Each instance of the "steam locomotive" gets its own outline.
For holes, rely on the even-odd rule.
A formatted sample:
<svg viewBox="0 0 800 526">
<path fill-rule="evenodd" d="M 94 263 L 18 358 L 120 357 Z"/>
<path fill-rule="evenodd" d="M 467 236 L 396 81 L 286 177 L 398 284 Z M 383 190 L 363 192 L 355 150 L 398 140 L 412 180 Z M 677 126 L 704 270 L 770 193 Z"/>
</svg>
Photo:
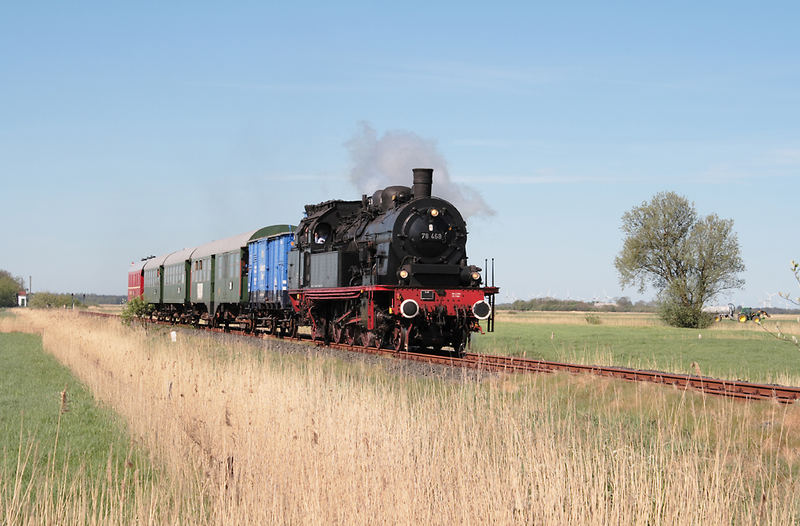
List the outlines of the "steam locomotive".
<svg viewBox="0 0 800 526">
<path fill-rule="evenodd" d="M 413 186 L 389 186 L 357 201 L 333 200 L 305 207 L 305 216 L 296 228 L 286 225 L 269 227 L 143 261 L 129 271 L 129 298 L 140 295 L 155 306 L 154 316 L 159 319 L 289 335 L 296 335 L 299 326 L 308 326 L 313 339 L 385 348 L 436 351 L 449 347 L 456 353 L 463 353 L 472 333 L 483 330 L 479 322 L 484 320 L 488 332 L 494 329 L 494 298 L 499 288 L 483 286 L 482 268 L 466 263 L 467 225 L 455 205 L 432 195 L 433 169 L 413 169 Z"/>
</svg>

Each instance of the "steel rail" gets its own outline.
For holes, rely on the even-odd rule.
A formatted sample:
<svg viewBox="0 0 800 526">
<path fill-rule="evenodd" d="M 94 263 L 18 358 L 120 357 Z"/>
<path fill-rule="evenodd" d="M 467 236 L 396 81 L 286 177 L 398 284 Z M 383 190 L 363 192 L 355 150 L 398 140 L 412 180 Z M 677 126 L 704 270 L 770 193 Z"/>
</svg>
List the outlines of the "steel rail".
<svg viewBox="0 0 800 526">
<path fill-rule="evenodd" d="M 251 333 L 240 330 L 200 326 L 200 328 L 217 333 L 228 333 L 266 339 L 279 339 L 318 346 L 325 346 L 341 350 L 396 357 L 404 359 L 442 365 L 490 371 L 529 373 L 538 372 L 566 372 L 574 374 L 589 374 L 636 382 L 646 382 L 673 386 L 678 388 L 696 390 L 707 394 L 745 400 L 773 400 L 783 403 L 793 403 L 800 398 L 800 387 L 796 387 L 755 383 L 738 380 L 727 380 L 703 376 L 624 368 L 625 367 L 577 364 L 508 356 L 467 353 L 462 357 L 451 356 L 445 353 L 439 354 L 432 354 L 363 346 L 312 340 L 310 336 L 302 335 L 293 338 L 274 335 L 259 331 Z M 103 317 L 119 317 L 114 314 L 80 311 L 81 314 Z M 165 325 L 175 325 L 166 321 L 154 323 Z"/>
</svg>

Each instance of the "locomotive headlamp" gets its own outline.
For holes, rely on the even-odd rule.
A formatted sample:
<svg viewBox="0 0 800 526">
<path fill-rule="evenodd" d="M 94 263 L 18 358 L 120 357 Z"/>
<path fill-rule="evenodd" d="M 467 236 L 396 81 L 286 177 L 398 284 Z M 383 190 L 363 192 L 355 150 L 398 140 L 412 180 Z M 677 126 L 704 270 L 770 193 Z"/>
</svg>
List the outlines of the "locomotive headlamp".
<svg viewBox="0 0 800 526">
<path fill-rule="evenodd" d="M 400 308 L 400 312 L 403 317 L 408 318 L 414 318 L 418 314 L 420 310 L 419 305 L 415 300 L 411 299 L 406 299 L 401 303 Z"/>
<path fill-rule="evenodd" d="M 440 213 L 438 209 L 434 208 L 432 208 L 429 213 L 433 217 L 437 217 L 439 214 Z"/>
<path fill-rule="evenodd" d="M 401 271 L 400 269 L 399 275 L 401 279 L 405 279 L 408 278 L 409 274 L 409 273 L 407 270 L 403 269 Z"/>
<path fill-rule="evenodd" d="M 471 274 L 471 278 L 475 281 L 479 281 L 481 277 L 480 273 L 478 272 L 474 272 Z"/>
<path fill-rule="evenodd" d="M 472 307 L 472 311 L 477 319 L 484 320 L 490 317 L 492 311 L 491 307 L 487 301 L 483 300 L 478 300 Z"/>
</svg>

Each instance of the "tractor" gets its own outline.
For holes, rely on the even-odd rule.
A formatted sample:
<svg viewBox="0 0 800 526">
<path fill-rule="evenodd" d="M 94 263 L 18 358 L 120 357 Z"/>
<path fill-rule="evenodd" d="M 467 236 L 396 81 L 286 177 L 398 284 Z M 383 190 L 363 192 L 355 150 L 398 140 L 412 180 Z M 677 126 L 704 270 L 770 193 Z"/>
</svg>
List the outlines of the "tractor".
<svg viewBox="0 0 800 526">
<path fill-rule="evenodd" d="M 761 309 L 754 309 L 750 307 L 741 307 L 737 320 L 741 323 L 745 323 L 751 320 L 759 324 L 761 320 L 770 317 L 770 316 L 765 310 Z"/>
</svg>

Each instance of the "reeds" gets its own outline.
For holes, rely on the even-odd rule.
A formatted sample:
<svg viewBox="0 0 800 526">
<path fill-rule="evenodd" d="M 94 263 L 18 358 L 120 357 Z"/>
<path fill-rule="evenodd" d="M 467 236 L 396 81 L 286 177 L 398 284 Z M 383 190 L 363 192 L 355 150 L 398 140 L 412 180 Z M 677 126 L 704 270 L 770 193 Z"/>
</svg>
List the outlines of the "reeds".
<svg viewBox="0 0 800 526">
<path fill-rule="evenodd" d="M 171 475 L 145 491 L 134 507 L 134 522 L 171 522 L 185 524 L 514 524 L 783 524 L 798 521 L 795 449 L 800 421 L 796 408 L 713 400 L 656 386 L 572 376 L 498 376 L 456 380 L 396 375 L 384 364 L 342 363 L 311 350 L 294 354 L 274 353 L 271 343 L 226 343 L 203 334 L 182 331 L 174 344 L 159 330 L 148 335 L 110 320 L 86 319 L 68 314 L 32 313 L 0 321 L 0 330 L 41 330 L 45 347 L 89 385 L 97 397 L 124 417 L 131 433 Z M 94 522 L 87 491 L 114 493 L 114 479 L 84 488 L 65 485 L 63 499 L 86 512 L 62 522 Z M 0 502 L 5 502 L 12 485 L 0 485 Z M 38 509 L 34 501 L 16 509 Z"/>
</svg>

